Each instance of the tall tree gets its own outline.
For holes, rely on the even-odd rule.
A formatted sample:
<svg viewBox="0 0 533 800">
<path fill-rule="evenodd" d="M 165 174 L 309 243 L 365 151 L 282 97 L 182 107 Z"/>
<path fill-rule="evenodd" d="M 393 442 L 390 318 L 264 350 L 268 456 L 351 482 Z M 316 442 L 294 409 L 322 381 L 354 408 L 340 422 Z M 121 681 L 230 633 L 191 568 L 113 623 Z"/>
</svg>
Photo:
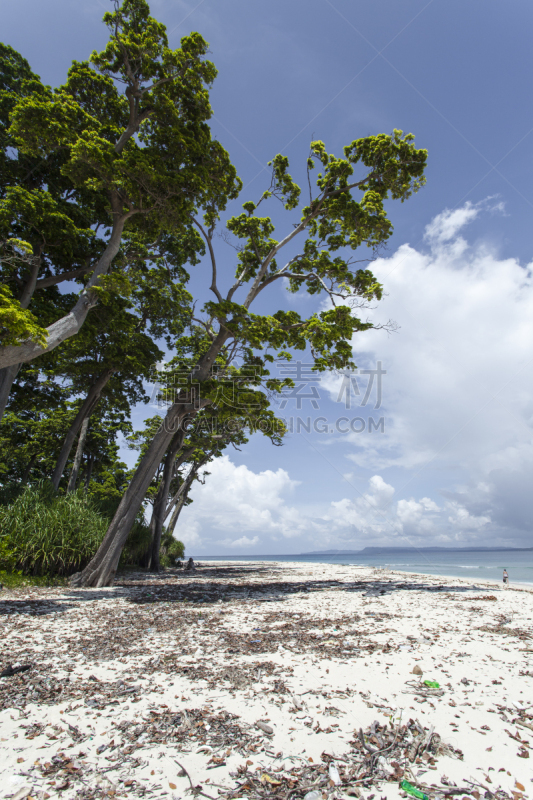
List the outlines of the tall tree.
<svg viewBox="0 0 533 800">
<path fill-rule="evenodd" d="M 230 379 L 219 383 L 217 395 L 214 402 L 201 411 L 188 429 L 183 425 L 173 438 L 149 490 L 152 512 L 150 524 L 151 536 L 151 546 L 145 566 L 155 572 L 160 570 L 159 554 L 165 521 L 169 520 L 167 531 L 173 531 L 183 507 L 189 502 L 189 492 L 204 466 L 222 454 L 229 446 L 238 449 L 247 442 L 251 431 L 260 430 L 277 446 L 281 444 L 285 429 L 283 422 L 270 410 L 267 395 L 258 391 L 246 393 L 246 402 L 234 407 L 232 400 L 234 384 Z M 144 430 L 136 432 L 128 438 L 131 448 L 140 450 L 141 460 L 161 422 L 160 416 L 147 419 Z M 167 380 L 172 378 L 172 370 L 167 369 Z"/>
<path fill-rule="evenodd" d="M 145 0 L 125 0 L 103 16 L 111 35 L 104 52 L 91 54 L 90 61 L 74 61 L 65 84 L 54 91 L 28 72 L 28 63 L 10 53 L 9 76 L 21 86 L 14 108 L 8 109 L 10 146 L 36 170 L 57 164 L 58 179 L 52 192 L 45 176 L 35 189 L 15 180 L 0 199 L 0 240 L 35 258 L 25 269 L 32 287 L 37 285 L 45 251 L 53 262 L 56 257 L 52 246 L 72 249 L 60 262 L 66 272 L 91 269 L 82 291 L 68 313 L 35 331 L 35 318 L 7 286 L 0 296 L 0 337 L 5 340 L 0 350 L 0 368 L 7 368 L 48 352 L 79 331 L 91 309 L 97 304 L 100 291 L 128 280 L 128 264 L 140 256 L 154 263 L 166 252 L 183 261 L 194 261 L 204 247 L 190 220 L 200 207 L 215 215 L 238 190 L 240 185 L 225 150 L 211 138 L 208 122 L 211 115 L 208 90 L 217 73 L 212 63 L 205 58 L 209 46 L 196 32 L 183 39 L 178 50 L 169 49 L 165 26 L 154 19 Z M 48 277 L 58 277 L 51 264 Z M 66 269 L 69 257 L 75 270 Z"/>
<path fill-rule="evenodd" d="M 142 380 L 148 380 L 157 362 L 163 357 L 163 353 L 145 331 L 148 327 L 146 319 L 138 317 L 127 310 L 127 304 L 119 298 L 108 298 L 94 313 L 80 335 L 66 342 L 57 349 L 54 361 L 55 375 L 70 380 L 72 394 L 80 394 L 84 398 L 65 436 L 52 477 L 52 482 L 57 490 L 75 440 L 83 424 L 94 412 L 101 397 L 107 394 L 113 400 L 116 407 L 121 407 L 129 414 L 130 406 L 136 402 L 148 400 Z M 176 308 L 176 315 L 179 319 L 180 308 Z"/>
<path fill-rule="evenodd" d="M 65 281 L 79 278 L 91 270 L 91 263 L 102 253 L 102 243 L 96 234 L 99 216 L 87 201 L 82 209 L 69 190 L 70 186 L 61 172 L 65 155 L 56 149 L 43 156 L 33 156 L 19 147 L 10 128 L 10 118 L 17 104 L 32 97 L 42 95 L 46 90 L 25 59 L 12 48 L 0 43 L 0 346 L 16 345 L 25 340 L 46 343 L 44 327 L 66 313 L 77 298 L 71 295 L 68 306 L 58 304 L 53 313 L 41 304 L 35 309 L 34 296 Z M 4 412 L 12 383 L 18 371 L 18 365 L 14 363 L 0 370 L 0 419 Z"/>
<path fill-rule="evenodd" d="M 112 584 L 123 546 L 147 489 L 171 441 L 183 422 L 210 403 L 214 383 L 212 369 L 219 358 L 229 365 L 241 356 L 248 364 L 255 363 L 265 375 L 267 361 L 285 357 L 289 349 L 310 350 L 316 371 L 353 366 L 351 341 L 354 334 L 374 326 L 361 320 L 356 311 L 373 299 L 381 299 L 383 289 L 369 269 L 365 269 L 349 253 L 365 245 L 374 250 L 389 239 L 393 229 L 384 205 L 387 198 L 405 200 L 422 185 L 427 152 L 415 148 L 413 135 L 396 131 L 391 135 L 381 134 L 356 140 L 344 148 L 344 158 L 328 154 L 323 142 L 312 142 L 308 165 L 309 200 L 300 211 L 299 221 L 290 220 L 281 239 L 272 238 L 276 227 L 270 218 L 258 216 L 259 206 L 273 196 L 281 200 L 289 213 L 298 207 L 301 191 L 288 172 L 288 158 L 278 154 L 272 162 L 272 182 L 257 203 L 246 201 L 243 213 L 229 220 L 226 227 L 242 242 L 237 251 L 235 276 L 222 294 L 213 242 L 216 212 L 206 213 L 203 222 L 195 217 L 195 223 L 206 241 L 211 261 L 210 288 L 216 298 L 204 305 L 204 315 L 196 321 L 205 331 L 205 345 L 190 374 L 189 385 L 179 391 L 153 441 L 141 461 L 99 549 L 89 565 L 72 579 L 74 585 L 104 586 Z M 296 311 L 275 310 L 257 315 L 249 309 L 261 294 L 263 308 L 268 296 L 265 290 L 286 279 L 291 291 L 304 290 L 313 295 L 325 294 L 331 307 L 303 319 Z M 317 161 L 321 167 L 314 194 L 312 190 L 311 172 Z M 296 253 L 279 260 L 289 245 L 296 245 L 300 236 L 303 240 Z M 198 386 L 202 389 L 202 400 L 197 401 Z M 267 378 L 266 387 L 275 382 Z"/>
</svg>

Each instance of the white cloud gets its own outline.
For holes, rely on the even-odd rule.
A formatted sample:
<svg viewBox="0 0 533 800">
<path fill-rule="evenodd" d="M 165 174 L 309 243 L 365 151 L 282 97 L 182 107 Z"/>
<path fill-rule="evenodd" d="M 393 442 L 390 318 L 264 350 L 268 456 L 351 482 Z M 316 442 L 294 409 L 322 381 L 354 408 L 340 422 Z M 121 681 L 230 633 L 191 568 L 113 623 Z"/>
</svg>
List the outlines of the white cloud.
<svg viewBox="0 0 533 800">
<path fill-rule="evenodd" d="M 244 465 L 235 465 L 226 454 L 209 465 L 209 474 L 204 486 L 196 485 L 191 492 L 193 502 L 184 515 L 184 525 L 191 525 L 193 529 L 200 532 L 203 544 L 208 539 L 231 547 L 254 546 L 259 542 L 257 536 L 250 539 L 246 535 L 252 532 L 259 532 L 265 535 L 297 536 L 305 531 L 305 525 L 299 510 L 285 504 L 284 496 L 292 493 L 299 482 L 291 479 L 286 471 L 280 468 L 276 471 L 267 470 L 256 473 Z M 245 535 L 221 539 L 217 536 L 220 532 Z"/>
<path fill-rule="evenodd" d="M 250 538 L 243 536 L 236 540 L 232 541 L 229 539 L 224 540 L 220 543 L 228 547 L 237 548 L 246 548 L 255 547 L 259 542 L 259 537 L 257 536 Z"/>
<path fill-rule="evenodd" d="M 202 546 L 202 539 L 199 532 L 199 525 L 186 516 L 187 512 L 185 510 L 184 515 L 181 519 L 184 524 L 178 525 L 174 532 L 174 537 L 182 541 L 185 546 L 186 550 Z"/>
<path fill-rule="evenodd" d="M 365 368 L 381 360 L 387 373 L 383 380 L 383 415 L 386 419 L 385 434 L 339 436 L 345 444 L 345 455 L 359 469 L 375 471 L 366 488 L 359 492 L 357 473 L 346 471 L 345 477 L 354 487 L 353 496 L 331 502 L 321 497 L 312 509 L 298 503 L 298 483 L 284 470 L 255 472 L 224 457 L 213 464 L 205 486 L 195 488 L 193 505 L 186 512 L 192 536 L 233 547 L 276 549 L 276 542 L 298 537 L 299 548 L 322 549 L 349 543 L 353 548 L 373 544 L 523 544 L 529 536 L 533 514 L 533 351 L 533 283 L 531 269 L 512 258 L 502 259 L 481 242 L 471 247 L 461 235 L 465 227 L 483 213 L 503 210 L 488 201 L 439 214 L 426 228 L 427 253 L 404 244 L 390 258 L 378 260 L 372 268 L 388 294 L 371 314 L 377 322 L 392 317 L 401 327 L 393 336 L 371 331 L 355 336 L 355 362 Z M 330 376 L 322 382 L 335 401 L 339 393 L 339 377 Z"/>
<path fill-rule="evenodd" d="M 418 523 L 427 512 L 437 512 L 440 510 L 434 501 L 428 498 L 422 498 L 419 502 L 413 499 L 407 500 L 403 499 L 398 501 L 397 508 L 397 514 L 398 518 L 402 524 L 407 524 L 412 525 Z"/>
<path fill-rule="evenodd" d="M 328 502 L 314 508 L 287 505 L 283 492 L 292 490 L 297 483 L 283 470 L 254 473 L 246 467 L 233 464 L 226 455 L 210 465 L 211 473 L 204 486 L 195 489 L 195 502 L 187 509 L 178 535 L 190 549 L 210 550 L 223 548 L 253 551 L 268 549 L 282 538 L 307 536 L 300 546 L 325 548 L 349 542 L 353 547 L 394 542 L 402 546 L 428 544 L 428 537 L 443 543 L 455 542 L 465 532 L 477 532 L 489 522 L 490 518 L 469 513 L 458 497 L 449 498 L 441 507 L 429 497 L 395 500 L 395 489 L 379 475 L 371 476 L 366 491 L 356 493 L 354 497 Z M 233 534 L 220 539 L 220 533 L 229 531 Z"/>
<path fill-rule="evenodd" d="M 385 434 L 344 437 L 351 445 L 350 460 L 359 466 L 381 471 L 398 466 L 414 486 L 428 468 L 443 472 L 443 492 L 459 492 L 461 510 L 451 508 L 445 522 L 464 532 L 486 531 L 494 538 L 517 535 L 533 505 L 525 485 L 533 480 L 533 289 L 531 265 L 523 266 L 514 258 L 501 259 L 482 242 L 470 247 L 460 235 L 462 229 L 490 206 L 486 202 L 439 214 L 427 227 L 428 253 L 420 252 L 406 243 L 389 258 L 376 261 L 372 269 L 384 285 L 387 295 L 371 315 L 377 322 L 391 317 L 401 326 L 396 334 L 387 336 L 372 331 L 355 336 L 355 362 L 363 367 L 381 360 L 388 374 L 383 378 L 383 414 L 386 420 Z M 333 399 L 338 394 L 338 379 L 330 378 L 329 385 Z M 506 501 L 509 484 L 522 486 L 520 493 L 515 489 Z M 408 500 L 400 514 L 411 514 Z"/>
<path fill-rule="evenodd" d="M 449 503 L 450 513 L 448 520 L 453 526 L 466 530 L 478 530 L 491 522 L 490 516 L 476 516 L 472 514 L 465 508 L 456 503 Z"/>
<path fill-rule="evenodd" d="M 446 209 L 434 218 L 426 227 L 425 234 L 425 238 L 433 244 L 441 244 L 447 242 L 456 237 L 457 233 L 466 225 L 474 220 L 479 215 L 479 206 L 475 206 L 469 202 L 461 208 L 452 210 Z"/>
<path fill-rule="evenodd" d="M 458 237 L 459 232 L 467 225 L 476 219 L 482 211 L 504 212 L 504 203 L 490 203 L 494 198 L 490 197 L 476 204 L 468 202 L 462 207 L 454 209 L 446 209 L 435 217 L 426 227 L 424 238 L 434 247 L 454 240 L 452 246 L 455 250 L 458 241 L 465 242 L 462 238 Z"/>
<path fill-rule="evenodd" d="M 390 507 L 394 493 L 394 487 L 386 483 L 380 475 L 375 475 L 369 481 L 368 490 L 351 499 L 345 498 L 339 501 L 333 501 L 317 521 L 324 532 L 334 533 L 359 534 L 367 532 L 371 532 L 376 535 L 384 535 L 391 530 L 391 521 L 386 512 Z"/>
</svg>

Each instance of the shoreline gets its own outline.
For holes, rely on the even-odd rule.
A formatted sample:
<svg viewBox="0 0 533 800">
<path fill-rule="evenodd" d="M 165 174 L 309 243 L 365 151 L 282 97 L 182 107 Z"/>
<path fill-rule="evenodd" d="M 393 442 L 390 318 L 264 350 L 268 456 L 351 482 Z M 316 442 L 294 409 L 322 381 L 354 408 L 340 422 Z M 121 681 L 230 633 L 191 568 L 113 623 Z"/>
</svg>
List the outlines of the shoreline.
<svg viewBox="0 0 533 800">
<path fill-rule="evenodd" d="M 465 571 L 472 570 L 469 575 L 458 574 L 454 575 L 446 573 L 423 571 L 418 572 L 408 568 L 403 570 L 399 565 L 387 563 L 377 565 L 365 563 L 351 563 L 343 561 L 332 561 L 328 558 L 344 558 L 344 556 L 327 556 L 323 562 L 313 555 L 313 560 L 302 559 L 298 561 L 298 556 L 289 555 L 280 557 L 275 555 L 270 557 L 240 556 L 232 557 L 228 555 L 224 556 L 204 556 L 200 555 L 196 557 L 199 561 L 213 564 L 231 562 L 277 564 L 323 564 L 342 567 L 356 567 L 366 569 L 384 569 L 414 576 L 423 575 L 438 577 L 448 580 L 453 579 L 472 581 L 476 580 L 494 583 L 501 586 L 503 579 L 494 577 L 479 577 L 476 573 L 477 569 L 481 571 L 491 569 L 492 565 L 482 565 L 478 567 L 473 565 L 460 565 Z M 533 587 L 533 578 L 528 580 L 512 577 L 512 583 Z M 442 569 L 453 566 L 448 564 L 442 564 Z M 414 565 L 406 565 L 407 568 Z"/>
<path fill-rule="evenodd" d="M 26 587 L 1 593 L 0 608 L 4 623 L 0 664 L 33 664 L 29 671 L 0 679 L 1 798 L 62 797 L 71 800 L 130 796 L 184 800 L 200 791 L 211 798 L 303 798 L 305 787 L 321 786 L 322 798 L 405 797 L 398 784 L 400 773 L 431 798 L 443 800 L 456 783 L 463 795 L 501 788 L 498 800 L 531 798 L 533 787 L 529 758 L 533 727 L 532 707 L 533 591 L 520 586 L 494 592 L 497 582 L 420 574 L 374 567 L 303 562 L 242 561 L 229 559 L 203 562 L 193 574 L 174 569 L 155 576 L 139 572 L 119 575 L 115 586 L 104 590 Z M 385 755 L 370 756 L 382 742 Z M 374 776 L 360 778 L 369 763 Z M 439 683 L 438 689 L 423 685 L 425 679 Z"/>
<path fill-rule="evenodd" d="M 215 566 L 219 564 L 242 564 L 259 563 L 263 565 L 275 565 L 279 567 L 288 566 L 296 567 L 305 564 L 326 564 L 333 567 L 350 568 L 380 571 L 381 570 L 399 577 L 406 576 L 414 580 L 423 576 L 440 579 L 444 581 L 457 581 L 467 583 L 487 584 L 487 586 L 498 587 L 500 591 L 509 591 L 502 589 L 503 581 L 490 578 L 485 578 L 477 580 L 473 577 L 463 577 L 451 575 L 417 572 L 410 572 L 387 566 L 371 566 L 363 564 L 331 564 L 327 562 L 274 561 L 261 560 L 253 561 L 248 561 L 237 558 L 233 559 L 222 557 L 214 561 L 207 558 L 199 557 L 197 564 Z M 515 580 L 510 584 L 510 588 L 524 589 L 533 593 L 533 582 Z"/>
</svg>

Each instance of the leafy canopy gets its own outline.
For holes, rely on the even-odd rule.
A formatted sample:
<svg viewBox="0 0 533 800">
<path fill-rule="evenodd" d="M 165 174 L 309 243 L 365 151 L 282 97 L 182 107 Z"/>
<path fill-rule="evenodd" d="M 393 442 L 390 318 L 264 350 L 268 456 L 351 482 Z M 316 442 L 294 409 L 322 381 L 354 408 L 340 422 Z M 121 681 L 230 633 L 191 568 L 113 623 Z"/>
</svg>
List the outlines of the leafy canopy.
<svg viewBox="0 0 533 800">
<path fill-rule="evenodd" d="M 302 191 L 290 175 L 288 157 L 278 154 L 270 163 L 272 174 L 270 186 L 255 203 L 249 200 L 243 204 L 243 212 L 227 221 L 227 229 L 238 239 L 235 279 L 225 294 L 220 290 L 211 229 L 206 230 L 196 222 L 209 247 L 212 265 L 212 290 L 217 298 L 204 304 L 204 318 L 196 320 L 205 337 L 205 353 L 212 349 L 211 362 L 223 347 L 228 363 L 238 355 L 247 363 L 263 364 L 276 358 L 290 358 L 290 351 L 310 349 L 316 370 L 344 368 L 353 365 L 351 359 L 353 333 L 374 327 L 358 315 L 357 310 L 368 307 L 368 302 L 381 299 L 383 289 L 370 270 L 360 264 L 372 259 L 392 234 L 393 228 L 385 206 L 387 200 L 405 200 L 423 185 L 427 151 L 415 148 L 413 135 L 395 129 L 392 135 L 381 134 L 356 140 L 344 148 L 344 158 L 328 154 L 322 141 L 312 142 L 307 167 L 309 195 L 299 217 L 281 238 L 275 237 L 276 227 L 270 216 L 260 216 L 260 206 L 271 198 L 280 200 L 289 214 L 299 206 Z M 278 310 L 270 314 L 254 314 L 249 307 L 267 287 L 279 280 L 285 281 L 290 292 L 305 290 L 310 295 L 325 295 L 329 301 L 323 309 L 304 319 L 296 310 Z M 363 246 L 372 250 L 371 257 L 354 255 Z M 313 189 L 310 175 L 317 163 L 320 169 Z M 280 386 L 270 380 L 266 387 L 279 390 Z"/>
<path fill-rule="evenodd" d="M 175 282 L 187 280 L 184 264 L 197 262 L 205 247 L 191 219 L 200 210 L 214 219 L 241 187 L 226 151 L 211 136 L 208 122 L 211 115 L 209 91 L 217 70 L 206 57 L 208 45 L 197 32 L 185 37 L 178 49 L 170 49 L 164 25 L 154 19 L 145 0 L 125 0 L 103 17 L 111 36 L 103 52 L 93 52 L 88 61 L 74 61 L 64 85 L 54 89 L 41 83 L 24 59 L 5 45 L 0 50 L 0 135 L 3 152 L 0 166 L 6 179 L 0 195 L 0 244 L 16 240 L 31 256 L 31 264 L 2 262 L 2 282 L 10 287 L 0 295 L 0 366 L 39 356 L 45 336 L 49 350 L 78 330 L 88 311 L 106 292 L 148 298 L 155 309 L 157 295 L 168 312 L 176 300 Z M 36 321 L 12 287 L 29 286 L 35 269 L 38 278 L 30 293 L 39 288 L 39 283 L 84 277 L 85 287 L 74 309 L 77 325 L 36 329 Z M 167 319 L 160 335 L 176 335 Z M 23 338 L 32 339 L 39 346 L 24 348 Z"/>
</svg>

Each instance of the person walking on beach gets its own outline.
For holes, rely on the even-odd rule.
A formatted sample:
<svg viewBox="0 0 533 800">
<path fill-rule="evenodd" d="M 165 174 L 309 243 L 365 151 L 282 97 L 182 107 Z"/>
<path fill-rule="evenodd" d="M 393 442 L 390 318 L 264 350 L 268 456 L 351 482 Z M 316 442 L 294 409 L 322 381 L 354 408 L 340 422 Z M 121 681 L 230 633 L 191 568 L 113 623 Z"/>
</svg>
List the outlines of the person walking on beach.
<svg viewBox="0 0 533 800">
<path fill-rule="evenodd" d="M 509 584 L 509 577 L 506 569 L 504 569 L 503 572 L 503 589 L 507 589 Z"/>
</svg>

